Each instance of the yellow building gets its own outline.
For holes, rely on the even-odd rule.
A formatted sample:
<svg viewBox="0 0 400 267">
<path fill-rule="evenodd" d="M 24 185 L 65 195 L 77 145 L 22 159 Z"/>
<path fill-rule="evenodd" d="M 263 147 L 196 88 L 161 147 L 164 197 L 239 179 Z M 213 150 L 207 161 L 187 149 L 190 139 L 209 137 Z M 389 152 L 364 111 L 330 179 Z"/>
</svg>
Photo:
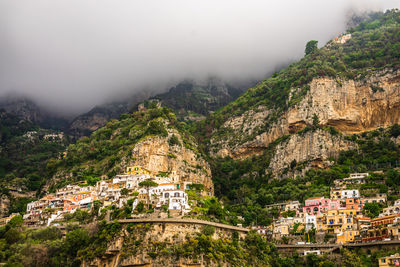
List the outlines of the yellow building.
<svg viewBox="0 0 400 267">
<path fill-rule="evenodd" d="M 333 214 L 331 215 L 326 217 L 326 228 L 328 233 L 331 234 L 339 234 L 344 230 L 342 229 L 346 229 L 346 215 L 342 214 L 338 214 L 334 215 Z"/>
<path fill-rule="evenodd" d="M 339 211 L 338 209 L 338 214 L 348 215 L 352 215 L 353 216 L 357 215 L 357 210 L 353 209 L 340 209 Z"/>
<path fill-rule="evenodd" d="M 151 175 L 151 172 L 147 170 L 146 169 L 139 166 L 130 166 L 126 168 L 126 174 L 131 175 Z"/>
<path fill-rule="evenodd" d="M 379 258 L 379 267 L 400 266 L 400 256 L 397 252 L 396 254 L 390 256 Z"/>
<path fill-rule="evenodd" d="M 330 191 L 330 199 L 334 199 L 333 200 L 337 199 L 341 199 L 341 195 L 342 189 L 341 187 L 334 187 L 336 188 L 331 188 Z"/>
<path fill-rule="evenodd" d="M 350 242 L 354 242 L 356 236 L 359 235 L 359 231 L 355 230 L 346 230 L 339 234 L 337 234 L 337 239 L 336 243 L 341 244 L 349 243 Z"/>
</svg>

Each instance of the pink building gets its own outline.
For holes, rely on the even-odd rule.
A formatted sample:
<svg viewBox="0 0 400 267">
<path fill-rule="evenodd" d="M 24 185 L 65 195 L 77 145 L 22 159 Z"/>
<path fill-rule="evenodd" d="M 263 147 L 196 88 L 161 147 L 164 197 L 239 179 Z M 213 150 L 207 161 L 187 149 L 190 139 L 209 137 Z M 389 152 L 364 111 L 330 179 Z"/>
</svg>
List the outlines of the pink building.
<svg viewBox="0 0 400 267">
<path fill-rule="evenodd" d="M 332 200 L 324 197 L 315 197 L 305 200 L 305 204 L 303 207 L 303 212 L 308 214 L 319 215 L 322 213 L 327 212 L 331 210 L 335 210 L 339 209 L 340 205 L 340 201 L 341 200 L 337 199 Z"/>
</svg>

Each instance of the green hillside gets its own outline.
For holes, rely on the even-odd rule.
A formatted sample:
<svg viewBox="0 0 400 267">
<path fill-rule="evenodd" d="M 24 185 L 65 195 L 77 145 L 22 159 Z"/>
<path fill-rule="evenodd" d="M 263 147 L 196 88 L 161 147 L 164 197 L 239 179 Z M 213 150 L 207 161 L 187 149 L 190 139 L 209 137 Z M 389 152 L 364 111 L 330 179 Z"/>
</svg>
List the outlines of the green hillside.
<svg viewBox="0 0 400 267">
<path fill-rule="evenodd" d="M 88 137 L 84 137 L 68 147 L 65 158 L 58 160 L 52 160 L 49 164 L 53 174 L 57 174 L 62 177 L 66 174 L 72 173 L 73 180 L 78 181 L 86 180 L 90 183 L 94 183 L 100 176 L 105 175 L 111 177 L 124 171 L 120 165 L 122 158 L 131 158 L 131 152 L 137 143 L 149 136 L 158 136 L 167 137 L 168 133 L 167 129 L 174 129 L 178 131 L 183 141 L 184 146 L 192 150 L 196 150 L 196 145 L 193 138 L 185 129 L 185 124 L 177 120 L 174 113 L 170 109 L 163 107 L 158 107 L 157 102 L 151 101 L 145 101 L 146 109 L 129 114 L 122 114 L 119 120 L 111 120 L 103 127 L 94 132 Z M 176 138 L 171 137 L 169 141 L 172 144 L 177 141 Z M 72 181 L 63 179 L 66 184 Z M 58 184 L 60 187 L 63 183 Z"/>
<path fill-rule="evenodd" d="M 309 89 L 308 85 L 313 78 L 327 76 L 335 78 L 339 84 L 341 79 L 363 79 L 373 72 L 387 70 L 398 70 L 400 66 L 400 13 L 397 9 L 381 14 L 377 14 L 367 21 L 347 31 L 351 34 L 351 39 L 342 44 L 331 41 L 319 50 L 315 41 L 310 41 L 307 45 L 306 54 L 303 58 L 246 91 L 241 97 L 222 108 L 197 126 L 195 131 L 202 142 L 207 143 L 212 134 L 222 139 L 228 132 L 220 127 L 227 119 L 250 110 L 256 110 L 260 106 L 264 106 L 272 110 L 263 127 L 250 136 L 243 135 L 236 137 L 238 143 L 242 143 L 267 130 L 272 123 L 276 121 L 288 108 L 300 102 Z M 290 90 L 294 88 L 299 88 L 289 101 Z M 374 90 L 380 90 L 377 86 Z"/>
<path fill-rule="evenodd" d="M 65 149 L 67 140 L 63 138 L 54 137 L 51 135 L 59 133 L 49 130 L 45 130 L 30 122 L 13 115 L 4 112 L 0 112 L 0 183 L 13 184 L 15 181 L 15 186 L 20 186 L 30 191 L 34 191 L 38 190 L 44 181 L 44 177 L 46 174 L 46 164 L 49 159 L 59 157 L 60 153 Z"/>
</svg>

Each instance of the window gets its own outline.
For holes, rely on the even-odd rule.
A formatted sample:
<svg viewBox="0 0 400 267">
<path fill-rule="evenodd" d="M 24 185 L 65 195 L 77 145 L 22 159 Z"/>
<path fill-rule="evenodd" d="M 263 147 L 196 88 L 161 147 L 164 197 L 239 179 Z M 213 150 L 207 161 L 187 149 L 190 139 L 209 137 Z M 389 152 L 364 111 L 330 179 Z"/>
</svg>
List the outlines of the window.
<svg viewBox="0 0 400 267">
<path fill-rule="evenodd" d="M 169 197 L 169 193 L 165 193 L 165 197 L 168 198 Z"/>
<path fill-rule="evenodd" d="M 175 192 L 174 195 L 174 197 L 179 197 L 181 195 L 177 192 Z"/>
</svg>

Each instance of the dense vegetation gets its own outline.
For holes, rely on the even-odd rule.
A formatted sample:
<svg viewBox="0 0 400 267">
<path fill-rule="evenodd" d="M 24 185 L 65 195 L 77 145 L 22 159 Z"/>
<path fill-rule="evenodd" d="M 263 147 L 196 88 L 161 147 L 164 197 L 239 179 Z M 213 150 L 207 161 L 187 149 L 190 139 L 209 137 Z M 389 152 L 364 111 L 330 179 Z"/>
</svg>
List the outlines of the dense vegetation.
<svg viewBox="0 0 400 267">
<path fill-rule="evenodd" d="M 45 130 L 36 125 L 17 116 L 9 114 L 0 110 L 0 183 L 1 187 L 0 194 L 6 194 L 11 201 L 12 208 L 8 212 L 20 212 L 24 209 L 25 204 L 31 199 L 27 198 L 16 200 L 11 195 L 9 189 L 24 191 L 38 191 L 47 179 L 47 161 L 52 158 L 57 158 L 65 148 L 68 141 L 67 139 L 49 136 L 57 132 L 50 130 Z"/>
<path fill-rule="evenodd" d="M 0 246 L 1 250 L 0 257 L 0 262 L 7 262 L 5 266 L 79 266 L 83 258 L 89 258 L 89 255 L 95 255 L 99 256 L 104 254 L 108 244 L 120 230 L 121 226 L 117 223 L 106 224 L 104 221 L 97 224 L 93 224 L 84 228 L 80 226 L 72 224 L 67 227 L 67 233 L 64 239 L 60 230 L 55 227 L 44 228 L 36 230 L 26 229 L 22 226 L 23 221 L 21 216 L 15 216 L 7 225 L 0 228 Z"/>
<path fill-rule="evenodd" d="M 367 184 L 359 187 L 362 195 L 371 196 L 376 193 L 384 193 L 391 192 L 389 200 L 397 199 L 400 195 L 400 174 L 395 168 L 400 166 L 400 147 L 393 142 L 393 138 L 400 136 L 400 126 L 395 125 L 387 129 L 381 129 L 347 137 L 358 145 L 358 149 L 341 152 L 338 158 L 331 158 L 335 163 L 329 170 L 310 169 L 304 176 L 300 176 L 294 179 L 275 179 L 272 174 L 268 172 L 269 161 L 273 152 L 273 143 L 262 155 L 240 161 L 231 159 L 224 159 L 218 158 L 212 161 L 212 169 L 216 195 L 227 203 L 225 209 L 244 217 L 246 226 L 253 223 L 267 225 L 271 223 L 274 216 L 279 215 L 273 210 L 266 209 L 265 205 L 292 200 L 303 201 L 307 198 L 317 196 L 329 197 L 329 187 L 333 185 L 333 180 L 347 177 L 352 172 L 362 172 L 383 171 L 383 174 L 372 174 Z M 305 164 L 294 162 L 290 168 L 301 170 Z"/>
</svg>

